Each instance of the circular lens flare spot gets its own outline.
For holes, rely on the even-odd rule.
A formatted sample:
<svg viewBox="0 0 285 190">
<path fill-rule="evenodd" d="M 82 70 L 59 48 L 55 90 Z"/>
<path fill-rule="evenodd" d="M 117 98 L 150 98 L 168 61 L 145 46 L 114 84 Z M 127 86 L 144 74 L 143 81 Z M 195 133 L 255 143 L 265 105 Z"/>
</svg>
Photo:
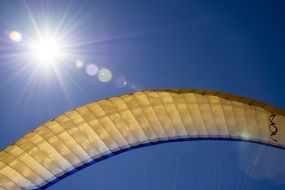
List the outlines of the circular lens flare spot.
<svg viewBox="0 0 285 190">
<path fill-rule="evenodd" d="M 88 64 L 86 67 L 86 73 L 90 76 L 95 76 L 98 72 L 98 67 L 94 64 Z"/>
<path fill-rule="evenodd" d="M 250 138 L 250 134 L 248 132 L 244 131 L 240 134 L 240 136 L 241 138 L 245 140 L 251 139 Z"/>
<path fill-rule="evenodd" d="M 121 88 L 126 87 L 128 83 L 126 79 L 124 77 L 120 76 L 118 78 L 117 76 L 115 83 L 117 87 Z"/>
<path fill-rule="evenodd" d="M 10 41 L 11 40 L 15 42 L 20 42 L 22 39 L 23 38 L 21 33 L 17 31 L 10 31 L 9 34 Z"/>
<path fill-rule="evenodd" d="M 284 160 L 285 153 L 279 149 L 277 149 L 261 145 L 256 145 L 251 143 L 245 142 L 240 142 L 238 149 L 238 156 L 240 167 L 245 174 L 250 178 L 269 181 L 270 183 L 281 184 L 285 184 L 284 177 L 283 178 L 285 170 Z"/>
<path fill-rule="evenodd" d="M 100 69 L 100 70 L 98 74 L 98 79 L 102 82 L 109 82 L 112 78 L 112 74 L 110 70 L 105 68 L 104 68 Z"/>
<path fill-rule="evenodd" d="M 78 68 L 82 68 L 84 65 L 84 64 L 83 60 L 76 60 L 75 62 L 75 66 Z"/>
</svg>

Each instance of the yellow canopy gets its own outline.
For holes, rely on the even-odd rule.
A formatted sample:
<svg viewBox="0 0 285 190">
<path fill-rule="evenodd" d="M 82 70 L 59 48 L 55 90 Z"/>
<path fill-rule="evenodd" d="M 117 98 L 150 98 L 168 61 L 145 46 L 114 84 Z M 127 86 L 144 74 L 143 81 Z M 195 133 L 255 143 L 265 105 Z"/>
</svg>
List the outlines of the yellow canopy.
<svg viewBox="0 0 285 190">
<path fill-rule="evenodd" d="M 228 139 L 252 141 L 283 148 L 285 147 L 285 111 L 270 105 L 250 99 L 229 94 L 209 91 L 191 90 L 154 90 L 152 91 L 141 91 L 130 94 L 109 98 L 88 104 L 67 112 L 40 126 L 0 152 L 0 189 L 26 189 L 45 188 L 65 177 L 97 161 L 118 153 L 138 147 L 177 140 L 210 139 Z"/>
</svg>

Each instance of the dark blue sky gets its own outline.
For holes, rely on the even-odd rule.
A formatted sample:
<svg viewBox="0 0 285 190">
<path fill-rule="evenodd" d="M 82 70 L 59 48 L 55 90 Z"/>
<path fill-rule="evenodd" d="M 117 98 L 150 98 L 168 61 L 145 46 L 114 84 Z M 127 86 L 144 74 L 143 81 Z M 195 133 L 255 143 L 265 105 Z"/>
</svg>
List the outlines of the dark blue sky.
<svg viewBox="0 0 285 190">
<path fill-rule="evenodd" d="M 0 6 L 0 150 L 32 129 L 63 112 L 95 100 L 143 89 L 174 88 L 183 88 L 206 89 L 228 92 L 257 99 L 285 109 L 285 34 L 285 1 L 233 1 L 187 0 L 172 1 L 164 0 L 146 1 L 122 0 L 104 1 L 30 0 L 26 1 L 10 0 L 2 0 Z M 254 190 L 285 189 L 285 150 L 245 142 L 211 141 L 193 141 L 159 145 L 135 150 L 117 156 L 96 164 L 65 179 L 49 188 L 52 189 L 167 189 L 249 189 Z M 79 69 L 74 66 L 75 59 L 59 64 L 57 76 L 52 73 L 46 77 L 44 71 L 36 70 L 21 54 L 26 36 L 33 36 L 35 31 L 32 19 L 38 24 L 47 23 L 51 29 L 59 29 L 73 45 L 69 50 L 75 56 L 84 57 L 84 64 L 93 63 L 100 68 L 106 67 L 113 72 L 113 80 L 108 83 L 101 83 L 97 78 L 86 75 L 84 68 Z M 12 30 L 17 30 L 23 34 L 23 41 L 18 43 L 10 41 L 6 33 Z M 117 77 L 124 77 L 129 84 L 121 89 L 115 83 Z"/>
</svg>

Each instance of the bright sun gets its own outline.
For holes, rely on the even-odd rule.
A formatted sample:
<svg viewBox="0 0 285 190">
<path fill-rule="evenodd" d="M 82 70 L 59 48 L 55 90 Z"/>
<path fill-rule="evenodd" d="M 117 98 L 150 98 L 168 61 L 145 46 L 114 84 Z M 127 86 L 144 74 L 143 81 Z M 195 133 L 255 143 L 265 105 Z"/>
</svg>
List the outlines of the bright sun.
<svg viewBox="0 0 285 190">
<path fill-rule="evenodd" d="M 44 64 L 53 64 L 59 61 L 60 61 L 60 59 L 64 58 L 64 53 L 63 49 L 62 44 L 60 41 L 49 37 L 44 37 L 46 38 L 41 38 L 37 40 L 31 42 L 29 46 L 30 50 L 30 54 L 33 60 L 39 63 Z"/>
</svg>

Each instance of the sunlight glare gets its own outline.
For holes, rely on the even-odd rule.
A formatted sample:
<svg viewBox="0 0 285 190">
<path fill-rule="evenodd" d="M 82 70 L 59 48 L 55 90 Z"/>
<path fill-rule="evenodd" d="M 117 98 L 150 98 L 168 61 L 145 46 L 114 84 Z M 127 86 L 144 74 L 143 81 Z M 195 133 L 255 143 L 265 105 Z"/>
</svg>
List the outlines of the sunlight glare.
<svg viewBox="0 0 285 190">
<path fill-rule="evenodd" d="M 62 58 L 63 58 L 64 53 L 61 42 L 52 38 L 47 38 L 42 38 L 37 41 L 33 41 L 30 45 L 30 49 L 32 58 L 36 61 L 41 63 L 48 64 L 52 64 L 58 61 Z"/>
</svg>

